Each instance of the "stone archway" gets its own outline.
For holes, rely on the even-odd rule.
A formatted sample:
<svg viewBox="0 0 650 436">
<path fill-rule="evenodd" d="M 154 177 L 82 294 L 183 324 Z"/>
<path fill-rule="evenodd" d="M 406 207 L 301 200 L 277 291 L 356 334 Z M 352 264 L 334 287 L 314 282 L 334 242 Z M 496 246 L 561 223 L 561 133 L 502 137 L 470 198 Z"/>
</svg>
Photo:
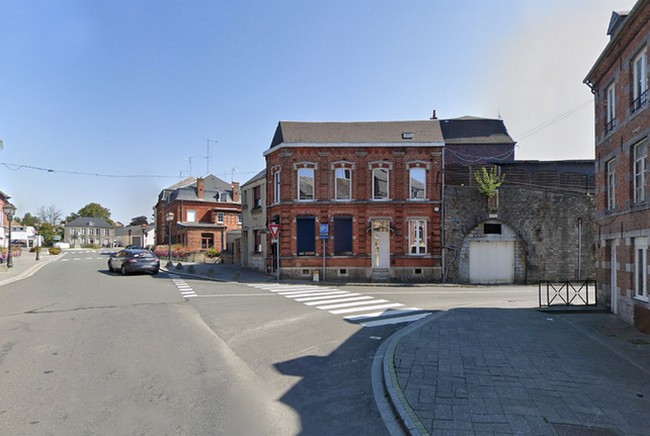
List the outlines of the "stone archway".
<svg viewBox="0 0 650 436">
<path fill-rule="evenodd" d="M 459 279 L 464 282 L 480 284 L 504 284 L 525 282 L 525 255 L 518 235 L 510 226 L 496 219 L 490 219 L 475 226 L 465 237 L 460 251 L 459 274 Z"/>
</svg>

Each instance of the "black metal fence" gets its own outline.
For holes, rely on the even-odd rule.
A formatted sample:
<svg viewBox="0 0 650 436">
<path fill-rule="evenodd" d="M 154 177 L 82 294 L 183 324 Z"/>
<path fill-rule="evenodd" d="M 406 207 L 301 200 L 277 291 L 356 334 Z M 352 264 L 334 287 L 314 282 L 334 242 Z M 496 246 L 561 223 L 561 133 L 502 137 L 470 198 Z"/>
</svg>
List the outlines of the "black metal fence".
<svg viewBox="0 0 650 436">
<path fill-rule="evenodd" d="M 561 282 L 543 281 L 539 281 L 539 307 L 547 307 L 555 305 L 574 306 L 597 306 L 597 301 L 596 280 L 584 280 L 582 281 L 565 281 Z"/>
</svg>

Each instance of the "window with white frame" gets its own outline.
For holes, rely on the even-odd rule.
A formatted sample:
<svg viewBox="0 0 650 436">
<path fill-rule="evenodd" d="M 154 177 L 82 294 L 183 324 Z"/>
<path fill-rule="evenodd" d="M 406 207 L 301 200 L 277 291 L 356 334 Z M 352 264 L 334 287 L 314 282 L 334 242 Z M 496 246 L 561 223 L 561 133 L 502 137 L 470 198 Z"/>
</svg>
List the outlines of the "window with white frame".
<svg viewBox="0 0 650 436">
<path fill-rule="evenodd" d="M 351 189 L 352 185 L 351 180 L 351 174 L 352 170 L 348 168 L 335 168 L 335 200 L 352 200 Z"/>
<path fill-rule="evenodd" d="M 606 95 L 606 118 L 605 133 L 612 131 L 615 126 L 616 120 L 616 113 L 615 108 L 616 102 L 615 83 L 613 83 L 607 88 Z"/>
<path fill-rule="evenodd" d="M 634 259 L 634 275 L 635 297 L 644 300 L 648 300 L 647 283 L 647 258 L 648 238 L 643 237 L 634 239 L 634 248 L 635 252 Z"/>
<path fill-rule="evenodd" d="M 632 111 L 635 111 L 647 103 L 648 95 L 648 72 L 647 68 L 648 64 L 647 57 L 647 49 L 643 49 L 641 53 L 634 58 L 632 66 L 633 76 L 633 94 Z"/>
<path fill-rule="evenodd" d="M 243 217 L 241 213 L 239 214 L 238 215 L 238 224 L 241 225 L 242 223 Z"/>
<path fill-rule="evenodd" d="M 217 215 L 217 223 L 223 223 L 224 221 L 224 213 L 222 212 L 218 212 Z"/>
<path fill-rule="evenodd" d="M 187 222 L 196 222 L 196 210 L 190 210 L 192 209 L 188 210 L 187 209 L 186 214 Z"/>
<path fill-rule="evenodd" d="M 389 197 L 389 169 L 385 168 L 374 168 L 372 171 L 372 198 L 377 200 L 388 199 Z"/>
<path fill-rule="evenodd" d="M 607 192 L 606 190 L 607 198 L 607 209 L 611 210 L 615 209 L 616 201 L 615 192 L 616 194 L 616 174 L 615 169 L 616 163 L 616 159 L 612 159 L 607 162 Z"/>
<path fill-rule="evenodd" d="M 422 255 L 427 253 L 426 238 L 426 229 L 427 225 L 426 220 L 418 219 L 412 219 L 408 221 L 409 231 L 409 255 Z"/>
<path fill-rule="evenodd" d="M 314 172 L 315 172 L 313 168 L 300 168 L 297 170 L 298 184 L 298 200 L 312 200 L 315 198 L 314 191 L 315 193 Z"/>
<path fill-rule="evenodd" d="M 427 169 L 423 168 L 414 167 L 409 169 L 410 189 L 410 194 L 409 198 L 415 200 L 424 200 L 426 196 L 426 170 Z"/>
<path fill-rule="evenodd" d="M 646 179 L 647 144 L 645 141 L 637 144 L 633 147 L 633 199 L 634 203 L 637 203 L 645 201 L 647 188 Z"/>
<path fill-rule="evenodd" d="M 281 184 L 280 183 L 281 179 L 280 178 L 281 174 L 279 170 L 274 173 L 274 183 L 273 181 L 274 187 L 274 202 L 279 204 L 280 200 L 280 195 L 281 191 L 280 188 Z"/>
</svg>

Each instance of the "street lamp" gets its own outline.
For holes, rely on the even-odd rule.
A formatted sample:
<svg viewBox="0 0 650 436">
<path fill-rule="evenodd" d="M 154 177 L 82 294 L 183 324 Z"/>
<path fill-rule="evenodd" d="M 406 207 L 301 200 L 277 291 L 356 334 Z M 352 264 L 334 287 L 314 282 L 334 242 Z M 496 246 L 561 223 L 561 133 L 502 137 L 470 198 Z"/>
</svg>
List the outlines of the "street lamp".
<svg viewBox="0 0 650 436">
<path fill-rule="evenodd" d="M 8 235 L 9 241 L 8 246 L 8 250 L 7 267 L 9 268 L 13 267 L 12 253 L 11 238 L 11 227 L 14 215 L 16 211 L 16 207 L 10 203 L 6 202 L 3 208 L 4 213 L 6 214 L 9 221 L 9 231 Z"/>
<path fill-rule="evenodd" d="M 41 223 L 35 223 L 34 228 L 35 226 L 36 234 L 36 261 L 40 260 L 40 243 L 39 245 L 40 239 L 40 235 Z"/>
<path fill-rule="evenodd" d="M 146 232 L 147 225 L 146 223 L 142 223 L 141 225 L 142 235 L 142 247 L 145 248 L 145 244 Z"/>
<path fill-rule="evenodd" d="M 169 211 L 166 215 L 167 226 L 168 230 L 168 259 L 170 263 L 171 261 L 171 230 L 172 222 L 174 219 L 174 213 Z"/>
</svg>

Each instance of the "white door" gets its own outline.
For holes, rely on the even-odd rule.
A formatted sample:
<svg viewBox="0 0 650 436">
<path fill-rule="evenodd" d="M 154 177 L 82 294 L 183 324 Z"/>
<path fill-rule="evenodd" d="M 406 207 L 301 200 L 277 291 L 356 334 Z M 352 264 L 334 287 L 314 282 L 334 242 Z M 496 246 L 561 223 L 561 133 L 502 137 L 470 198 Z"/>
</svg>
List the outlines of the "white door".
<svg viewBox="0 0 650 436">
<path fill-rule="evenodd" d="M 390 265 L 390 236 L 389 223 L 386 221 L 373 221 L 372 244 L 372 263 L 373 269 L 387 269 Z"/>
<path fill-rule="evenodd" d="M 470 242 L 469 271 L 470 269 L 470 283 L 494 284 L 501 283 L 514 283 L 514 241 L 504 241 L 480 240 Z"/>
<path fill-rule="evenodd" d="M 610 276 L 611 298 L 611 312 L 617 315 L 618 311 L 618 305 L 617 276 L 616 245 L 614 245 L 614 241 L 612 241 L 612 245 L 610 247 Z"/>
</svg>

